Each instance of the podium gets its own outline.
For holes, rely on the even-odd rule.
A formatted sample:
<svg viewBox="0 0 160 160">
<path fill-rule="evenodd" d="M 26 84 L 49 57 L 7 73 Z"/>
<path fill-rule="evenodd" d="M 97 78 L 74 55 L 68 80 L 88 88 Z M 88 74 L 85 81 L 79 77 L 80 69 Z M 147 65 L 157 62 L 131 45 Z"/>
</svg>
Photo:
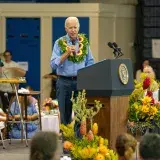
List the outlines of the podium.
<svg viewBox="0 0 160 160">
<path fill-rule="evenodd" d="M 102 107 L 99 113 L 95 116 L 93 121 L 98 123 L 99 127 L 99 135 L 104 137 L 109 140 L 109 146 L 113 149 L 115 148 L 115 144 L 116 138 L 120 133 L 127 132 L 127 113 L 129 105 L 129 96 L 133 90 L 134 86 L 133 80 L 133 76 L 132 63 L 130 59 L 107 59 L 90 66 L 82 69 L 78 71 L 77 84 L 78 90 L 86 90 L 87 99 L 87 103 L 88 107 L 92 107 L 94 104 L 94 100 L 100 100 L 102 104 Z"/>
</svg>

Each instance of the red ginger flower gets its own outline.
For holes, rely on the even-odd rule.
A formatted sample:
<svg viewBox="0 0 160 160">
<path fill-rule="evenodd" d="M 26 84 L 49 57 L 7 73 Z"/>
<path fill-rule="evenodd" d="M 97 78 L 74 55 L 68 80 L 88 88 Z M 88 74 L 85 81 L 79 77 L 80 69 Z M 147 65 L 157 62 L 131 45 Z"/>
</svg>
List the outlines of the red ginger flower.
<svg viewBox="0 0 160 160">
<path fill-rule="evenodd" d="M 147 78 L 143 81 L 143 88 L 144 90 L 148 88 L 149 87 L 151 83 L 151 79 L 149 77 L 145 77 Z"/>
<path fill-rule="evenodd" d="M 154 105 L 155 103 L 155 101 L 153 97 L 152 98 L 151 104 Z"/>
<path fill-rule="evenodd" d="M 152 97 L 153 95 L 152 91 L 147 91 L 147 95 L 148 97 Z"/>
</svg>

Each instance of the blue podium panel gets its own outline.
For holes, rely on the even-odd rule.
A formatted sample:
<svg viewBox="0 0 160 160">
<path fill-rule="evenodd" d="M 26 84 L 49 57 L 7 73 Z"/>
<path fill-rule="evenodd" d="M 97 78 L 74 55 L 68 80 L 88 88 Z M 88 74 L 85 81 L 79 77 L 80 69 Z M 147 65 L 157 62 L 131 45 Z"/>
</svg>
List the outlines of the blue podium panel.
<svg viewBox="0 0 160 160">
<path fill-rule="evenodd" d="M 26 85 L 30 85 L 34 90 L 40 90 L 40 18 L 7 18 L 6 21 L 6 49 L 11 51 L 13 55 L 12 57 L 14 61 L 19 62 L 28 62 L 28 70 L 26 75 L 27 83 Z"/>
<path fill-rule="evenodd" d="M 52 36 L 53 44 L 54 46 L 54 42 L 60 37 L 65 35 L 66 33 L 65 28 L 64 24 L 65 26 L 65 19 L 68 17 L 54 17 L 52 21 Z M 78 17 L 80 24 L 80 29 L 79 33 L 83 33 L 86 34 L 86 35 L 89 39 L 89 17 Z"/>
</svg>

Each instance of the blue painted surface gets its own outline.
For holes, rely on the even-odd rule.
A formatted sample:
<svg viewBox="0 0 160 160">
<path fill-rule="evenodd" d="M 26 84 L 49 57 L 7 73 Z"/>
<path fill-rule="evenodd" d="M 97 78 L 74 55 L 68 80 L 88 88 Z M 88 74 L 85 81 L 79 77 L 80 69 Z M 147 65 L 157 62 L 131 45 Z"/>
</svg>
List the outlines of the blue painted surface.
<svg viewBox="0 0 160 160">
<path fill-rule="evenodd" d="M 14 61 L 18 62 L 28 62 L 29 66 L 29 67 L 28 71 L 26 75 L 27 83 L 26 85 L 30 85 L 34 90 L 40 90 L 40 19 L 38 18 L 7 18 L 6 21 L 6 49 L 11 51 L 13 55 L 12 57 Z"/>
</svg>

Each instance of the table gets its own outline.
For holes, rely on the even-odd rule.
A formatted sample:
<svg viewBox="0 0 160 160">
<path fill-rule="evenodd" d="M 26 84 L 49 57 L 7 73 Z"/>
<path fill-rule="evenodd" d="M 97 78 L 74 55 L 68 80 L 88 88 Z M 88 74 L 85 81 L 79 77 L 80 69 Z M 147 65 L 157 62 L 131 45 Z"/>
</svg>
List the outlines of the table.
<svg viewBox="0 0 160 160">
<path fill-rule="evenodd" d="M 42 131 L 53 131 L 57 133 L 59 133 L 59 119 L 58 115 L 46 115 L 42 117 L 41 116 L 42 124 Z"/>
</svg>

